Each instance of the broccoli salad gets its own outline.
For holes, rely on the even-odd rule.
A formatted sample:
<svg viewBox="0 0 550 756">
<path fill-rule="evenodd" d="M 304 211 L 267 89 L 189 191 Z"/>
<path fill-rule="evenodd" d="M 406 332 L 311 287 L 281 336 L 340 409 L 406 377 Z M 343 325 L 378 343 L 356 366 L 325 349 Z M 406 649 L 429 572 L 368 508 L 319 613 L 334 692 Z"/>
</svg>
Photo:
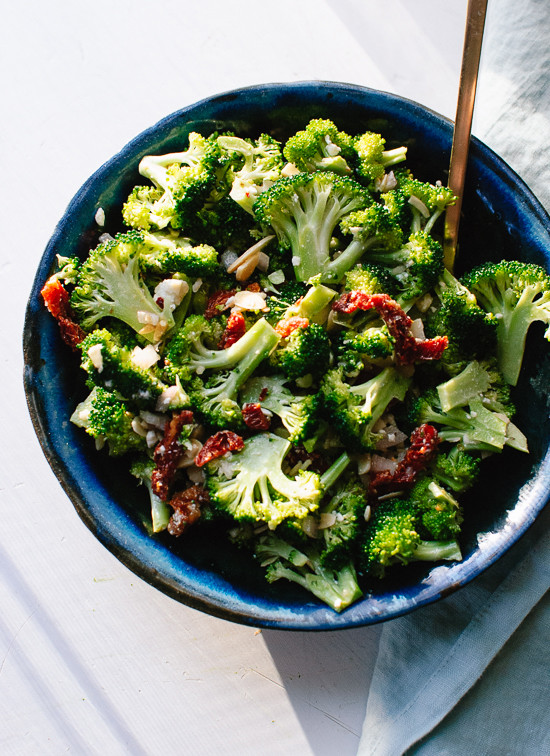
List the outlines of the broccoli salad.
<svg viewBox="0 0 550 756">
<path fill-rule="evenodd" d="M 511 446 L 514 454 L 528 453 L 527 439 L 514 421 L 513 389 L 520 373 L 528 328 L 540 320 L 550 341 L 550 280 L 542 266 L 514 261 L 482 264 L 460 279 L 444 266 L 441 217 L 455 198 L 445 185 L 420 180 L 406 167 L 406 147 L 388 149 L 380 133 L 346 134 L 329 119 L 313 119 L 283 144 L 267 134 L 243 138 L 232 133 L 189 134 L 181 152 L 143 157 L 138 167 L 142 178 L 120 210 L 126 230 L 115 235 L 104 233 L 85 259 L 63 258 L 42 289 L 42 297 L 85 374 L 86 393 L 70 417 L 104 454 L 120 457 L 151 505 L 151 537 L 192 539 L 197 528 L 219 527 L 269 581 L 292 581 L 339 613 L 357 600 L 383 576 L 416 561 L 461 560 L 462 495 L 475 485 L 483 459 Z M 120 228 L 120 218 L 106 218 L 107 224 Z M 105 222 L 101 207 L 95 219 Z"/>
</svg>

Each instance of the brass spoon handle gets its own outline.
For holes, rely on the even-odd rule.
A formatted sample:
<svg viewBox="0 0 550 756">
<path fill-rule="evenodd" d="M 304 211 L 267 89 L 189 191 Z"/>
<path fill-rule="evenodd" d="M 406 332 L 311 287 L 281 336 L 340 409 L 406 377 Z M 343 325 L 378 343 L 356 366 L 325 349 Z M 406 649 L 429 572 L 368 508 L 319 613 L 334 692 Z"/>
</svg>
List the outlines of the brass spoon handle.
<svg viewBox="0 0 550 756">
<path fill-rule="evenodd" d="M 450 161 L 448 185 L 457 197 L 455 204 L 447 208 L 445 219 L 444 257 L 446 268 L 452 272 L 456 253 L 463 192 L 467 165 L 479 64 L 487 5 L 488 0 L 468 0 L 464 45 L 454 130 Z"/>
</svg>

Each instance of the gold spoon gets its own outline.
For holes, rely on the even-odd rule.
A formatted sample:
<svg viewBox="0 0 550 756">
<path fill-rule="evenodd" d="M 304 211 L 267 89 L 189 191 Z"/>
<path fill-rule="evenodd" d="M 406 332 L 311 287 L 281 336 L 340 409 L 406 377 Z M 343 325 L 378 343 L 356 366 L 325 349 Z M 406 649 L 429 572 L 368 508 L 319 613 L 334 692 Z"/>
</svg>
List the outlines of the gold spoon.
<svg viewBox="0 0 550 756">
<path fill-rule="evenodd" d="M 452 272 L 457 250 L 458 232 L 468 156 L 480 57 L 487 5 L 488 0 L 468 0 L 465 34 L 457 106 L 450 161 L 448 185 L 457 197 L 455 204 L 447 208 L 445 218 L 444 249 L 445 267 Z"/>
</svg>

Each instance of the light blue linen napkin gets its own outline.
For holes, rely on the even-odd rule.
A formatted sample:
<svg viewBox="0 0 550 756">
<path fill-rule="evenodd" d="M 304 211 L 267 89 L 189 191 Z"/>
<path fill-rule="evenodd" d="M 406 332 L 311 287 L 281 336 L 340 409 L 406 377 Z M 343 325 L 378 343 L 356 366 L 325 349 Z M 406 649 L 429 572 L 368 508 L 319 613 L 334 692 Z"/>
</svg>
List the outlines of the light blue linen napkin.
<svg viewBox="0 0 550 756">
<path fill-rule="evenodd" d="M 548 592 L 550 585 L 550 512 L 548 506 L 533 527 L 496 565 L 455 595 L 384 625 L 358 752 L 359 756 L 538 756 L 550 753 L 550 598 Z M 507 161 L 527 183 L 546 208 L 550 210 L 550 4 L 545 0 L 497 0 L 489 1 L 473 132 Z"/>
</svg>

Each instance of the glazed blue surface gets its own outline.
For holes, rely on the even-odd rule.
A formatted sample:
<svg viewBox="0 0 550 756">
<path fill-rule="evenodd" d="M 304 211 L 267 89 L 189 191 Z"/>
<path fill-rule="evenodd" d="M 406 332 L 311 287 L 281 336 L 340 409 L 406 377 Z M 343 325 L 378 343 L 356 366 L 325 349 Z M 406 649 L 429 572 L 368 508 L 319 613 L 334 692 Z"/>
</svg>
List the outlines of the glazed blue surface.
<svg viewBox="0 0 550 756">
<path fill-rule="evenodd" d="M 97 538 L 137 575 L 179 601 L 225 619 L 261 627 L 308 630 L 348 628 L 386 620 L 432 602 L 463 586 L 498 559 L 530 526 L 549 498 L 550 484 L 548 393 L 550 366 L 548 350 L 532 348 L 520 379 L 517 423 L 527 435 L 532 453 L 528 456 L 508 451 L 487 463 L 480 483 L 465 502 L 463 562 L 430 568 L 414 567 L 385 582 L 340 615 L 290 585 L 266 585 L 225 542 L 212 544 L 200 538 L 182 545 L 161 535 L 152 538 L 144 529 L 140 513 L 146 509 L 146 493 L 105 454 L 97 454 L 92 441 L 67 419 L 85 392 L 82 377 L 69 350 L 60 342 L 57 325 L 43 306 L 39 292 L 55 265 L 55 255 L 85 255 L 102 232 L 93 219 L 99 206 L 106 212 L 106 230 L 112 233 L 120 229 L 120 208 L 134 185 L 141 182 L 136 168 L 142 155 L 181 150 L 190 131 L 210 132 L 227 128 L 247 137 L 268 131 L 281 140 L 304 126 L 311 117 L 331 117 L 340 128 L 355 134 L 370 128 L 384 134 L 389 148 L 404 143 L 409 147 L 408 165 L 420 179 L 445 182 L 452 136 L 451 123 L 415 103 L 387 94 L 352 85 L 326 82 L 263 85 L 218 95 L 176 112 L 138 136 L 95 173 L 79 190 L 56 228 L 40 262 L 28 304 L 24 334 L 25 386 L 30 413 L 45 455 L 80 516 Z M 536 262 L 550 270 L 550 218 L 518 176 L 486 146 L 473 139 L 460 234 L 459 272 L 486 259 L 513 258 Z"/>
</svg>

